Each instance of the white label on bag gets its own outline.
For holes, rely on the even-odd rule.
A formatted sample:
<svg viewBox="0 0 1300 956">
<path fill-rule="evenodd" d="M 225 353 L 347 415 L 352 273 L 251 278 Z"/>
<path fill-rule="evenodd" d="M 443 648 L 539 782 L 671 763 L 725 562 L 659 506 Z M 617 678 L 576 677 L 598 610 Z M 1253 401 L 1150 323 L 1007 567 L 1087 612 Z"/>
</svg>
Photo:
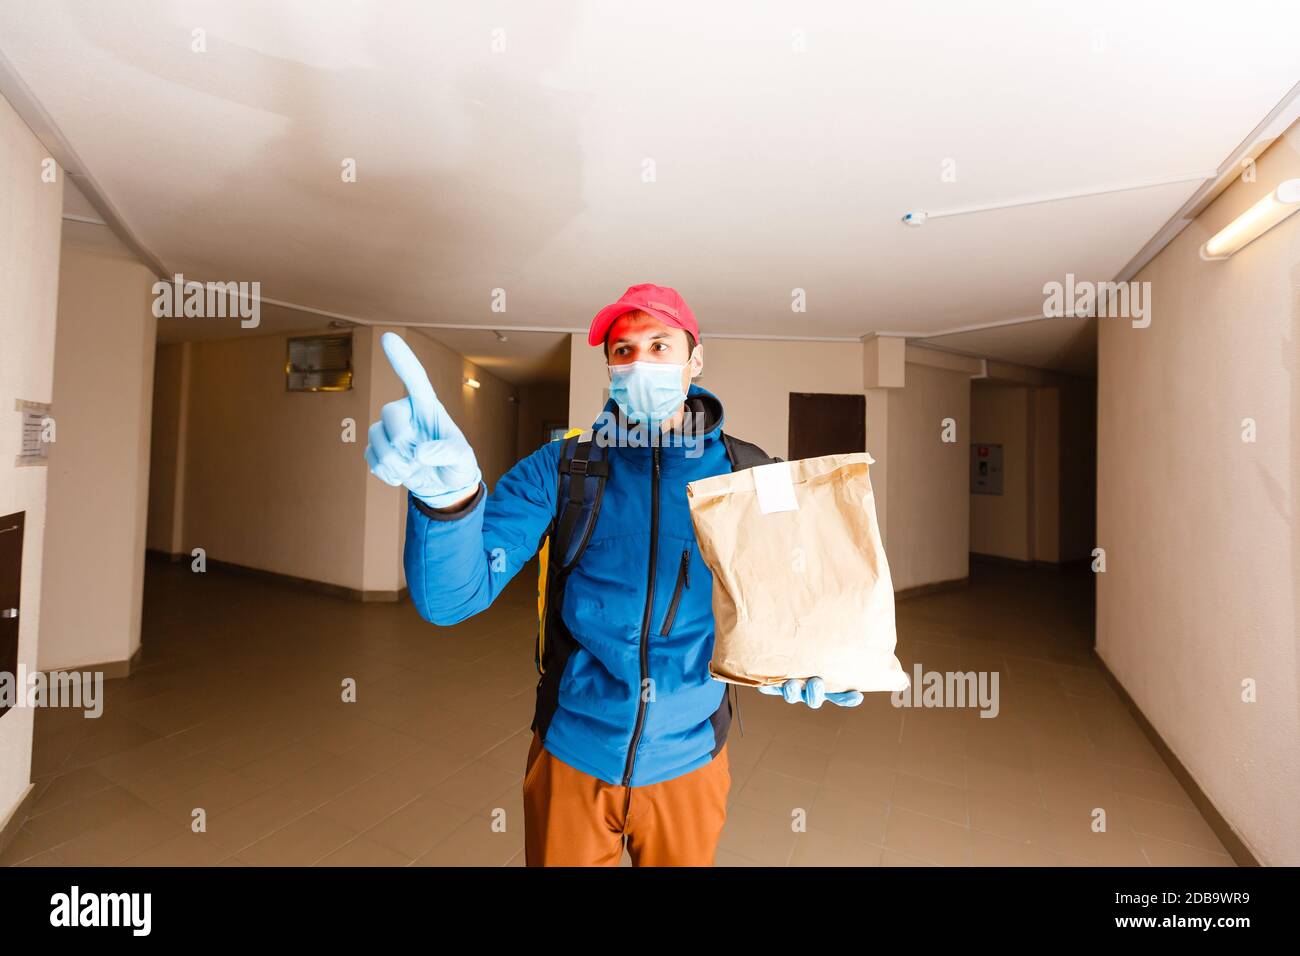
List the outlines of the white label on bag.
<svg viewBox="0 0 1300 956">
<path fill-rule="evenodd" d="M 798 510 L 798 503 L 795 494 L 791 472 L 787 462 L 777 462 L 752 468 L 757 496 L 760 509 L 763 514 Z"/>
</svg>

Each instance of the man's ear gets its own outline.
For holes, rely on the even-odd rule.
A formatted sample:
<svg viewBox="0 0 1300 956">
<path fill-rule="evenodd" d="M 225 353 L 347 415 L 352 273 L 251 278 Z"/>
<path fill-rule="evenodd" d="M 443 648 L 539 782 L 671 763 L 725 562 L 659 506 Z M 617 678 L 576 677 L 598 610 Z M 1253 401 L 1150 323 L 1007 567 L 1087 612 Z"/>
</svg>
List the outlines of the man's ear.
<svg viewBox="0 0 1300 956">
<path fill-rule="evenodd" d="M 689 361 L 692 378 L 696 377 L 702 373 L 704 361 L 702 343 L 697 342 Z"/>
</svg>

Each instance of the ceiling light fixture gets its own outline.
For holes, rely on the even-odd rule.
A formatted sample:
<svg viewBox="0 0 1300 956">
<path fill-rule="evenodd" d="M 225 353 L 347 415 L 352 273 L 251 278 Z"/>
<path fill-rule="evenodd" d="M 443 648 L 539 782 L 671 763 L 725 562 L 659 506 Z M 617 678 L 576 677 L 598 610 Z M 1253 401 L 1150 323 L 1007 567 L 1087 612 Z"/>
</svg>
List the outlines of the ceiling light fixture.
<svg viewBox="0 0 1300 956">
<path fill-rule="evenodd" d="M 1290 179 L 1282 182 L 1278 187 L 1245 211 L 1201 246 L 1200 257 L 1207 261 L 1216 261 L 1228 258 L 1300 209 L 1300 179 Z"/>
</svg>

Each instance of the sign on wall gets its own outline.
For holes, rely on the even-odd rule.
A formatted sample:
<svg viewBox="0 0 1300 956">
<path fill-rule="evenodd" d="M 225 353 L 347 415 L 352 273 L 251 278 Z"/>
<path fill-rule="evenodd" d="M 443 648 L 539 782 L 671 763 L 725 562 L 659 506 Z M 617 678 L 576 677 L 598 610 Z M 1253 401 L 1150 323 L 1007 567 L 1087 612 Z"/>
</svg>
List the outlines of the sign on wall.
<svg viewBox="0 0 1300 956">
<path fill-rule="evenodd" d="M 50 405 L 46 403 L 32 402 L 19 399 L 15 401 L 15 410 L 22 414 L 20 452 L 16 459 L 16 466 L 42 466 L 48 464 L 48 449 L 52 439 L 53 420 L 50 415 Z"/>
<path fill-rule="evenodd" d="M 999 443 L 971 443 L 971 494 L 1003 495 L 1003 446 Z"/>
</svg>

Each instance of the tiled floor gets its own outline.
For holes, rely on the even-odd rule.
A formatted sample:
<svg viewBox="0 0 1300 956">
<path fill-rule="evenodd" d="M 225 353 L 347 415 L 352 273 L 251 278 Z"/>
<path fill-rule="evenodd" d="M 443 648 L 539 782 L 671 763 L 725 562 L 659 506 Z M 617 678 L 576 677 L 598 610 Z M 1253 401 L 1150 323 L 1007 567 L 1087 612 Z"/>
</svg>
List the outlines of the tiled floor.
<svg viewBox="0 0 1300 956">
<path fill-rule="evenodd" d="M 38 711 L 33 773 L 38 786 L 34 811 L 0 863 L 103 865 L 523 865 L 521 781 L 529 741 L 534 685 L 535 577 L 527 567 L 492 611 L 447 631 L 426 626 L 409 605 L 357 604 L 221 571 L 193 575 L 186 566 L 149 563 L 144 624 L 146 664 L 128 679 L 108 682 L 104 717 L 89 721 L 72 711 Z M 872 695 L 860 708 L 811 710 L 751 691 L 742 692 L 743 736 L 733 724 L 730 747 L 733 778 L 729 818 L 716 861 L 721 865 L 1124 865 L 1233 864 L 1219 842 L 1090 660 L 1091 578 L 976 563 L 967 589 L 899 603 L 900 659 L 907 669 L 999 672 L 1000 715 L 986 720 L 973 709 L 894 708 L 887 695 Z M 357 702 L 341 702 L 343 681 L 356 680 Z M 206 811 L 206 833 L 190 829 L 195 807 Z M 1096 808 L 1106 811 L 1106 832 L 1091 829 Z M 492 825 L 497 807 L 505 810 L 505 832 Z"/>
</svg>

